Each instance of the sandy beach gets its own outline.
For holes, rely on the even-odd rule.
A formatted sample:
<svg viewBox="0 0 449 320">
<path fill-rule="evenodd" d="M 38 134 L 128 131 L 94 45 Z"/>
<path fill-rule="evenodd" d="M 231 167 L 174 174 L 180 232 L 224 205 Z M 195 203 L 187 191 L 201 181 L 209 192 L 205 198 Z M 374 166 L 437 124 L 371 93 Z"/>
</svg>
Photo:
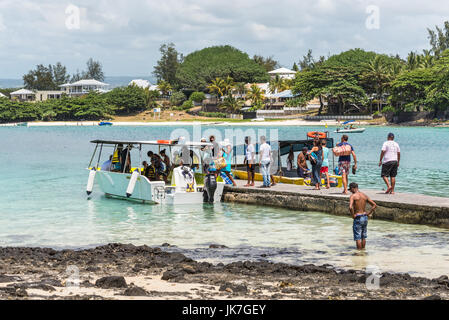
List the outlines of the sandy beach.
<svg viewBox="0 0 449 320">
<path fill-rule="evenodd" d="M 201 125 L 228 126 L 291 126 L 337 126 L 338 122 L 334 120 L 310 121 L 295 119 L 290 120 L 262 121 L 225 121 L 227 120 L 220 121 L 150 121 L 146 122 L 138 121 L 110 121 L 113 126 L 178 126 Z M 98 126 L 99 122 L 97 121 L 57 121 L 53 122 L 28 122 L 27 127 L 37 127 L 70 126 Z M 370 123 L 365 121 L 356 121 L 355 124 L 360 125 L 370 125 Z M 17 123 L 11 123 L 9 124 L 0 124 L 0 126 L 6 126 L 8 127 L 17 126 Z"/>
<path fill-rule="evenodd" d="M 80 250 L 57 250 L 38 248 L 0 248 L 0 299 L 7 299 L 159 299 L 320 299 L 327 300 L 356 299 L 429 299 L 436 300 L 449 298 L 449 280 L 447 276 L 442 276 L 436 279 L 413 277 L 407 274 L 383 273 L 377 283 L 369 272 L 351 270 L 339 270 L 330 265 L 317 266 L 312 264 L 299 266 L 264 261 L 252 262 L 244 261 L 225 264 L 220 263 L 215 265 L 205 262 L 197 262 L 179 253 L 170 253 L 163 250 L 170 245 L 164 244 L 161 248 L 120 244 L 111 244 L 95 248 Z M 218 244 L 212 248 L 221 248 Z"/>
</svg>

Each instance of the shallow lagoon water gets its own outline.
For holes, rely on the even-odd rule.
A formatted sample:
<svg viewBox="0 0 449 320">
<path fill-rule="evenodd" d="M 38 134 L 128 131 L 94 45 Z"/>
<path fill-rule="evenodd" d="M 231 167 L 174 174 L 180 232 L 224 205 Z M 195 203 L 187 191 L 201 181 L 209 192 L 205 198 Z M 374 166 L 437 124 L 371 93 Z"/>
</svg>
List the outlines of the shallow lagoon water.
<svg viewBox="0 0 449 320">
<path fill-rule="evenodd" d="M 91 200 L 86 200 L 85 187 L 87 176 L 86 167 L 93 149 L 88 140 L 100 138 L 151 140 L 170 136 L 173 127 L 56 127 L 0 128 L 2 143 L 2 165 L 0 169 L 0 246 L 45 246 L 57 248 L 73 248 L 88 247 L 113 242 L 156 245 L 166 242 L 178 246 L 167 250 L 179 250 L 196 259 L 218 262 L 266 259 L 277 262 L 331 264 L 344 268 L 364 268 L 369 265 L 375 265 L 383 271 L 410 272 L 415 275 L 438 276 L 449 271 L 449 255 L 447 251 L 449 232 L 443 229 L 370 220 L 366 254 L 359 255 L 353 248 L 352 219 L 324 214 L 225 203 L 212 206 L 153 206 L 106 198 L 97 190 Z M 350 135 L 350 142 L 354 145 L 360 164 L 355 180 L 364 188 L 383 188 L 377 165 L 380 147 L 389 131 L 395 132 L 401 148 L 403 158 L 398 179 L 398 191 L 447 196 L 449 189 L 447 177 L 449 173 L 449 130 L 445 128 L 399 128 L 369 127 L 364 134 Z M 301 139 L 306 132 L 321 128 L 279 128 L 279 139 Z M 230 249 L 207 249 L 211 242 L 226 245 Z M 215 127 L 222 131 L 236 127 Z M 435 140 L 441 144 L 435 147 Z"/>
</svg>

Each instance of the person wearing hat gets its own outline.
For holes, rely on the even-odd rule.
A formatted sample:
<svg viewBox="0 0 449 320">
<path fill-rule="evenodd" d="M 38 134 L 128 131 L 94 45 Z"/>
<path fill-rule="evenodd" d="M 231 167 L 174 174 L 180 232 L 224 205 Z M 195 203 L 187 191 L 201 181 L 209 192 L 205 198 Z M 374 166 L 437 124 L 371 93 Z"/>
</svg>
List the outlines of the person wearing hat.
<svg viewBox="0 0 449 320">
<path fill-rule="evenodd" d="M 359 191 L 357 183 L 353 182 L 349 185 L 348 191 L 352 193 L 349 204 L 349 210 L 352 215 L 353 219 L 353 234 L 356 245 L 358 250 L 364 249 L 366 244 L 367 233 L 368 217 L 370 217 L 376 208 L 377 206 L 375 202 L 370 199 L 367 195 Z M 371 206 L 371 208 L 368 213 L 366 210 L 366 205 L 367 201 Z"/>
<path fill-rule="evenodd" d="M 386 194 L 394 194 L 397 172 L 399 166 L 400 158 L 400 148 L 397 142 L 394 141 L 394 134 L 389 132 L 387 139 L 383 144 L 380 156 L 379 166 L 382 166 L 381 175 L 387 187 Z M 389 182 L 388 177 L 391 177 Z"/>
</svg>

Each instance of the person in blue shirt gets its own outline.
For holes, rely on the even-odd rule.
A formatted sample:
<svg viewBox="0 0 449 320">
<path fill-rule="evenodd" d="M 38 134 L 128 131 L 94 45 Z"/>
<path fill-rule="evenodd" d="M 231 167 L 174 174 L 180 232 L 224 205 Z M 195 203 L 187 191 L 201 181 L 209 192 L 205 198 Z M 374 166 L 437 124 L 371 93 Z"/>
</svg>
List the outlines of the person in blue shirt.
<svg viewBox="0 0 449 320">
<path fill-rule="evenodd" d="M 233 178 L 231 173 L 232 153 L 232 146 L 229 144 L 227 144 L 223 149 L 223 155 L 221 155 L 225 158 L 226 162 L 226 167 L 220 170 L 227 175 L 226 176 L 230 179 L 229 180 L 232 182 L 233 186 L 237 186 Z"/>
<path fill-rule="evenodd" d="M 328 158 L 329 150 L 326 146 L 327 143 L 325 138 L 322 141 L 322 146 L 323 158 L 322 165 L 320 170 L 320 174 L 324 174 L 326 177 L 327 184 L 326 188 L 328 189 L 330 188 L 329 173 L 329 160 Z"/>
</svg>

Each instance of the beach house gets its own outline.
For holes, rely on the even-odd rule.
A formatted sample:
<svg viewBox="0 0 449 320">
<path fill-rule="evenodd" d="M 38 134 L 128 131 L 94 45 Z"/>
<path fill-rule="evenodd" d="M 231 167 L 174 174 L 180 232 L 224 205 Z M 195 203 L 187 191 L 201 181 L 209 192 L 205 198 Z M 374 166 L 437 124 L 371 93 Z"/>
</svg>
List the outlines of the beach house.
<svg viewBox="0 0 449 320">
<path fill-rule="evenodd" d="M 22 88 L 22 89 L 15 91 L 10 93 L 11 99 L 12 100 L 24 102 L 30 102 L 35 100 L 35 92 L 32 91 L 27 89 Z"/>
<path fill-rule="evenodd" d="M 49 99 L 59 99 L 61 98 L 64 91 L 52 90 L 41 90 L 35 92 L 35 101 L 45 101 Z"/>
<path fill-rule="evenodd" d="M 278 76 L 283 79 L 293 79 L 297 73 L 294 71 L 283 67 L 275 70 L 273 70 L 268 72 L 271 78 L 276 78 L 274 77 Z"/>
<path fill-rule="evenodd" d="M 93 79 L 84 79 L 71 83 L 67 83 L 60 86 L 62 91 L 70 97 L 80 96 L 88 94 L 90 92 L 96 92 L 103 93 L 108 92 L 107 87 L 110 85 Z"/>
</svg>

